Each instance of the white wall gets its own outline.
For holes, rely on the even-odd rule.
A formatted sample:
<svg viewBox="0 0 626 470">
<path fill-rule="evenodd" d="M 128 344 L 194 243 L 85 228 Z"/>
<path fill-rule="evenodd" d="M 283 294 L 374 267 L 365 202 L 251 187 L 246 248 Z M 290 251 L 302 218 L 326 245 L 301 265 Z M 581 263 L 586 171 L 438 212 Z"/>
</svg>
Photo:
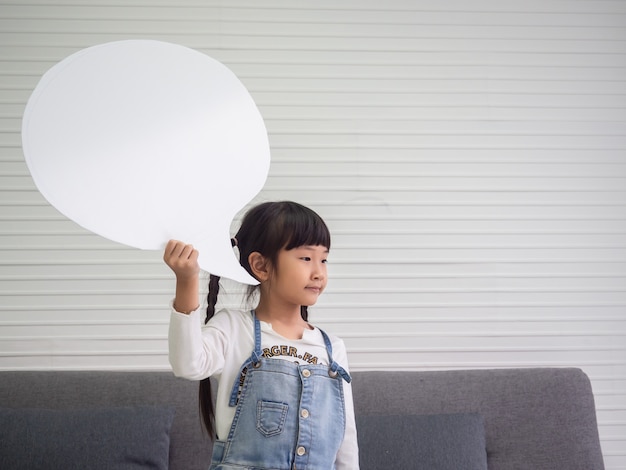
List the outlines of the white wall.
<svg viewBox="0 0 626 470">
<path fill-rule="evenodd" d="M 313 315 L 315 322 L 346 339 L 353 369 L 427 369 L 554 366 L 581 367 L 591 378 L 596 395 L 600 432 L 608 470 L 626 469 L 626 2 L 598 0 L 386 0 L 305 1 L 295 0 L 68 0 L 59 5 L 51 0 L 0 1 L 0 369 L 166 369 L 166 332 L 173 281 L 157 253 L 131 250 L 88 233 L 50 207 L 35 189 L 23 159 L 20 143 L 21 117 L 26 101 L 41 75 L 56 62 L 84 47 L 117 39 L 148 38 L 180 43 L 204 52 L 228 65 L 248 87 L 266 120 L 272 149 L 271 176 L 258 200 L 291 198 L 312 206 L 326 218 L 334 234 L 330 287 Z"/>
</svg>

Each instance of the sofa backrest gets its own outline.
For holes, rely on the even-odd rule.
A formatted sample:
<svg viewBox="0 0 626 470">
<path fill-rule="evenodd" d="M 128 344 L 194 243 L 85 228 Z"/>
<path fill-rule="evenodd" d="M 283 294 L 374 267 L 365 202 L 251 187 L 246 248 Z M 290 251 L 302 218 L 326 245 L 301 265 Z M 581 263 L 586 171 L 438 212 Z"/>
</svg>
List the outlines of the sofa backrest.
<svg viewBox="0 0 626 470">
<path fill-rule="evenodd" d="M 469 370 L 405 372 L 401 371 L 373 371 L 352 373 L 356 415 L 427 415 L 461 413 L 477 413 L 483 416 L 486 438 L 488 469 L 493 470 L 603 470 L 604 466 L 599 439 L 593 393 L 589 379 L 582 370 L 571 368 L 539 368 L 535 369 Z"/>
<path fill-rule="evenodd" d="M 19 408 L 74 409 L 93 407 L 114 407 L 140 405 L 155 405 L 174 406 L 176 411 L 170 434 L 170 470 L 207 470 L 212 450 L 211 441 L 202 430 L 199 414 L 198 399 L 198 383 L 174 377 L 171 372 L 66 371 L 1 371 L 0 376 L 0 407 Z"/>
<path fill-rule="evenodd" d="M 424 415 L 466 413 L 480 413 L 484 419 L 489 470 L 604 470 L 598 434 L 593 394 L 588 377 L 578 369 L 543 368 L 529 369 L 431 371 L 359 371 L 352 374 L 356 415 Z M 170 372 L 56 371 L 1 371 L 0 376 L 0 407 L 23 408 L 72 409 L 97 406 L 162 405 L 175 406 L 176 412 L 171 432 L 170 469 L 175 470 L 206 470 L 213 446 L 201 427 L 198 409 L 198 383 L 174 377 Z"/>
</svg>

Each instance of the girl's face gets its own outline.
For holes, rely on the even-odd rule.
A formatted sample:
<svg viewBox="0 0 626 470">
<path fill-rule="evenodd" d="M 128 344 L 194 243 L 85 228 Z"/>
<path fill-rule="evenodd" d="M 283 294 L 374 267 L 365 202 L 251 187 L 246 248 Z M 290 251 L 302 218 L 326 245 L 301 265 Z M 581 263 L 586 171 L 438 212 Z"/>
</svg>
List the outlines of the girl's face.
<svg viewBox="0 0 626 470">
<path fill-rule="evenodd" d="M 312 246 L 302 246 L 289 250 L 283 249 L 279 252 L 275 269 L 273 269 L 270 284 L 271 295 L 284 302 L 298 306 L 302 305 L 309 306 L 315 304 L 319 296 L 325 289 L 327 282 L 327 259 L 329 252 L 326 247 L 318 245 Z"/>
</svg>

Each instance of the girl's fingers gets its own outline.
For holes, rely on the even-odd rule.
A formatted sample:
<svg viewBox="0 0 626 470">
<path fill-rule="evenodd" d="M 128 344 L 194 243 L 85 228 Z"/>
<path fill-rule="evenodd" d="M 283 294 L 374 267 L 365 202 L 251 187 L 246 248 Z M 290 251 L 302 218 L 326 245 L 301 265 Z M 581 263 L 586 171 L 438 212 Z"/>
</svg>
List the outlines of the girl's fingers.
<svg viewBox="0 0 626 470">
<path fill-rule="evenodd" d="M 198 250 L 194 249 L 193 246 L 190 245 L 191 251 L 189 256 L 189 260 L 194 262 L 198 262 L 197 261 L 199 254 Z"/>
<path fill-rule="evenodd" d="M 165 256 L 170 257 L 178 256 L 177 251 L 178 253 L 181 249 L 180 247 L 182 242 L 175 240 L 169 240 L 164 251 L 165 252 Z"/>
<path fill-rule="evenodd" d="M 179 257 L 183 259 L 189 259 L 194 252 L 195 251 L 192 245 L 184 245 L 180 254 Z"/>
<path fill-rule="evenodd" d="M 170 240 L 167 244 L 164 253 L 164 260 L 170 267 L 175 267 L 189 263 L 194 264 L 197 262 L 198 255 L 198 251 L 192 246 L 176 240 Z"/>
</svg>

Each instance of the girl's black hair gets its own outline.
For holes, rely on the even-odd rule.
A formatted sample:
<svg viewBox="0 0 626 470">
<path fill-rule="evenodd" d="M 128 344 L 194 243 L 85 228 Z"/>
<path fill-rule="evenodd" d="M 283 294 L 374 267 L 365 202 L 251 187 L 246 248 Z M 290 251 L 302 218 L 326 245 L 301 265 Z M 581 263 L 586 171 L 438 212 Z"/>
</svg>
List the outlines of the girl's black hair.
<svg viewBox="0 0 626 470">
<path fill-rule="evenodd" d="M 300 204 L 289 201 L 262 203 L 252 208 L 245 214 L 239 230 L 231 242 L 239 248 L 240 264 L 250 275 L 254 276 L 249 263 L 249 257 L 251 253 L 258 252 L 271 262 L 271 266 L 276 266 L 279 252 L 283 249 L 289 250 L 302 246 L 323 246 L 330 250 L 330 233 L 323 219 L 312 210 Z M 204 424 L 212 439 L 215 437 L 215 412 L 212 397 L 210 377 L 200 381 L 199 394 L 200 410 Z M 219 288 L 219 276 L 210 275 L 205 324 L 214 316 Z M 301 317 L 308 322 L 308 313 L 307 306 L 301 306 Z"/>
</svg>

